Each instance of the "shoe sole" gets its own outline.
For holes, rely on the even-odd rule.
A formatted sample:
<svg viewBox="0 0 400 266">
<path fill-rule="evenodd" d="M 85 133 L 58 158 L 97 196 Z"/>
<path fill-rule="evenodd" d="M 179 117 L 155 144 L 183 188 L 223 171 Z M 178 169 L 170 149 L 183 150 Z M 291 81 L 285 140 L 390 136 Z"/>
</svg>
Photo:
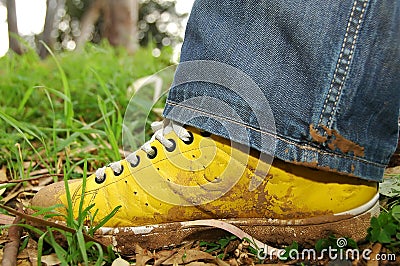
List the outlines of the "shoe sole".
<svg viewBox="0 0 400 266">
<path fill-rule="evenodd" d="M 249 235 L 251 239 L 256 239 L 266 244 L 277 247 L 277 246 L 288 245 L 295 241 L 305 247 L 314 247 L 316 240 L 333 235 L 337 237 L 349 237 L 356 241 L 360 241 L 366 237 L 371 217 L 379 215 L 379 202 L 377 199 L 371 207 L 358 215 L 346 214 L 323 216 L 305 219 L 298 219 L 286 220 L 257 218 L 227 219 L 212 220 L 215 225 L 220 221 L 229 224 L 231 228 L 237 228 L 243 231 Z M 106 245 L 112 245 L 119 252 L 123 254 L 134 254 L 136 245 L 138 245 L 143 248 L 155 249 L 177 245 L 190 241 L 198 240 L 211 241 L 216 240 L 227 235 L 227 231 L 219 228 L 204 225 L 209 224 L 211 220 L 197 220 L 199 221 L 181 222 L 174 222 L 162 224 L 133 227 L 100 228 L 94 235 L 95 238 Z"/>
</svg>

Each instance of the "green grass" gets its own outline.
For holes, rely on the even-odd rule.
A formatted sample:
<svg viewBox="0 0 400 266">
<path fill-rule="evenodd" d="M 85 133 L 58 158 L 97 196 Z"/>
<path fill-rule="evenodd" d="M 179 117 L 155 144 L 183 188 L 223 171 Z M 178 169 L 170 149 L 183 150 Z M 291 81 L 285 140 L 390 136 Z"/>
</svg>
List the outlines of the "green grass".
<svg viewBox="0 0 400 266">
<path fill-rule="evenodd" d="M 121 147 L 122 125 L 124 112 L 131 95 L 127 95 L 127 88 L 138 78 L 152 74 L 170 65 L 169 59 L 171 54 L 169 50 L 165 50 L 160 58 L 151 57 L 151 49 L 142 49 L 133 55 L 129 55 L 123 50 L 114 49 L 106 44 L 100 46 L 88 45 L 83 53 L 67 53 L 50 57 L 42 62 L 33 51 L 21 56 L 11 55 L 0 58 L 0 93 L 0 165 L 6 165 L 9 172 L 13 178 L 18 179 L 26 178 L 31 171 L 43 168 L 48 169 L 49 173 L 61 172 L 61 168 L 57 163 L 62 153 L 67 154 L 73 162 L 77 162 L 75 158 L 88 158 L 90 171 L 109 162 L 120 159 L 119 147 Z M 32 161 L 34 166 L 28 169 L 21 168 L 23 161 Z M 87 151 L 96 148 L 94 152 L 88 154 Z M 82 165 L 82 159 L 78 164 Z"/>
</svg>

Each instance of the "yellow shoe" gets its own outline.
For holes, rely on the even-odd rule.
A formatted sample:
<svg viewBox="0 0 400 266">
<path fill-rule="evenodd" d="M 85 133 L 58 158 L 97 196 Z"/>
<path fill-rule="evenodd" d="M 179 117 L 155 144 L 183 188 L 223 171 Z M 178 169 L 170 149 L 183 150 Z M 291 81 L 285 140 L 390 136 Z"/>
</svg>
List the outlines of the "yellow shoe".
<svg viewBox="0 0 400 266">
<path fill-rule="evenodd" d="M 365 235 L 371 214 L 377 211 L 378 196 L 376 183 L 289 164 L 277 160 L 271 165 L 261 162 L 256 152 L 246 153 L 244 148 L 218 136 L 206 134 L 194 128 L 186 128 L 168 119 L 161 122 L 153 123 L 154 135 L 140 150 L 130 155 L 126 159 L 97 170 L 95 174 L 87 178 L 84 201 L 84 207 L 95 203 L 94 211 L 98 209 L 95 222 L 107 215 L 117 206 L 122 206 L 114 217 L 106 224 L 99 238 L 109 242 L 112 234 L 122 252 L 131 252 L 132 244 L 136 241 L 147 247 L 157 247 L 181 242 L 194 232 L 205 228 L 185 228 L 185 221 L 204 219 L 222 219 L 238 226 L 260 240 L 273 242 L 274 236 L 287 241 L 310 241 L 312 233 L 318 238 L 334 232 L 358 239 Z M 38 192 L 32 200 L 32 205 L 45 207 L 60 203 L 67 205 L 67 200 L 64 185 L 60 182 L 44 188 Z M 83 183 L 79 180 L 69 182 L 76 217 L 79 207 Z M 251 190 L 254 183 L 260 183 L 255 189 Z"/>
</svg>

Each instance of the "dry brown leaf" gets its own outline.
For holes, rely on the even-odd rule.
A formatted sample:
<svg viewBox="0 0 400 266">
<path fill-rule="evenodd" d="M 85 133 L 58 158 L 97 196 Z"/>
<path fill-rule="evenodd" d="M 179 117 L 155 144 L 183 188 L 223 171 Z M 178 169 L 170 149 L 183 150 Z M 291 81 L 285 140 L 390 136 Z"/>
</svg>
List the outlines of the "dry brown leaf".
<svg viewBox="0 0 400 266">
<path fill-rule="evenodd" d="M 0 182 L 7 182 L 8 180 L 6 172 L 6 168 L 7 169 L 5 165 L 3 165 L 3 166 L 0 170 Z"/>
<path fill-rule="evenodd" d="M 182 249 L 177 253 L 173 255 L 173 256 L 162 263 L 162 265 L 186 264 L 196 261 L 203 261 L 214 262 L 216 263 L 215 257 L 210 254 L 203 251 L 191 249 L 186 250 Z"/>
<path fill-rule="evenodd" d="M 3 195 L 6 190 L 5 186 L 4 188 L 1 188 L 0 191 L 0 196 Z"/>
<path fill-rule="evenodd" d="M 396 167 L 386 168 L 385 170 L 385 174 L 391 174 L 389 175 L 396 174 L 400 174 L 400 166 L 394 166 Z"/>
<path fill-rule="evenodd" d="M 49 172 L 48 170 L 44 168 L 45 169 L 41 169 L 30 172 L 30 176 L 32 177 L 34 176 L 48 174 Z"/>
<path fill-rule="evenodd" d="M 41 261 L 43 265 L 43 263 L 47 266 L 60 265 L 60 261 L 55 253 L 53 253 L 48 255 L 42 256 Z"/>
<path fill-rule="evenodd" d="M 23 187 L 17 185 L 18 189 L 15 189 L 8 194 L 7 196 L 2 199 L 2 203 L 5 204 L 11 200 L 15 198 L 23 191 Z"/>
<path fill-rule="evenodd" d="M 216 261 L 218 265 L 219 266 L 230 266 L 230 264 L 218 258 L 217 257 Z"/>
<path fill-rule="evenodd" d="M 80 166 L 75 166 L 74 168 L 74 172 L 79 174 L 83 175 L 84 171 L 83 170 Z"/>
<path fill-rule="evenodd" d="M 288 264 L 276 263 L 272 263 L 270 264 L 255 264 L 255 266 L 287 266 L 291 264 Z"/>
<path fill-rule="evenodd" d="M 61 173 L 63 168 L 63 163 L 64 159 L 65 159 L 63 155 L 61 156 L 59 156 L 58 159 L 56 167 L 56 173 Z"/>
<path fill-rule="evenodd" d="M 14 223 L 13 222 L 15 217 L 9 215 L 1 214 L 0 215 L 0 224 L 5 225 Z"/>
<path fill-rule="evenodd" d="M 160 265 L 168 259 L 172 257 L 172 256 L 178 252 L 179 251 L 175 249 L 173 250 L 162 250 L 156 253 L 155 258 L 154 266 L 158 266 Z"/>
<path fill-rule="evenodd" d="M 17 259 L 22 260 L 29 259 L 29 255 L 26 249 L 24 249 L 18 253 Z"/>
<path fill-rule="evenodd" d="M 35 194 L 36 193 L 28 192 L 23 192 L 19 194 L 18 201 L 24 206 L 30 206 L 31 199 Z"/>
<path fill-rule="evenodd" d="M 36 162 L 32 161 L 24 161 L 23 164 L 23 166 L 25 170 L 33 167 L 36 166 Z"/>
<path fill-rule="evenodd" d="M 130 264 L 129 262 L 121 258 L 118 258 L 113 261 L 111 266 L 129 266 Z"/>
<path fill-rule="evenodd" d="M 6 173 L 6 168 L 4 165 L 0 170 L 0 183 L 4 183 L 8 181 L 8 179 Z M 2 188 L 1 190 L 0 188 L 0 195 L 2 195 L 6 190 L 6 188 Z"/>
<path fill-rule="evenodd" d="M 234 258 L 233 258 L 229 260 L 229 265 L 232 266 L 238 266 L 239 265 L 236 259 Z"/>
<path fill-rule="evenodd" d="M 184 265 L 188 266 L 214 266 L 219 264 L 213 263 L 209 263 L 196 261 L 194 262 L 192 262 Z"/>
<path fill-rule="evenodd" d="M 9 241 L 5 239 L 1 239 L 0 241 L 0 245 L 2 245 L 8 242 Z"/>
<path fill-rule="evenodd" d="M 28 260 L 30 259 L 18 259 L 17 262 L 17 266 L 32 266 L 32 263 Z"/>
<path fill-rule="evenodd" d="M 54 181 L 54 177 L 52 176 L 47 176 L 49 177 L 39 179 L 38 187 L 43 187 L 53 182 Z"/>
<path fill-rule="evenodd" d="M 141 248 L 137 243 L 135 247 L 136 259 L 136 266 L 144 266 L 146 265 L 148 261 L 152 260 L 154 257 L 152 253 L 149 250 Z"/>
<path fill-rule="evenodd" d="M 26 248 L 25 249 L 28 254 L 29 258 L 29 260 L 32 264 L 33 265 L 37 265 L 37 246 L 37 242 L 30 238 L 28 242 L 28 244 Z"/>
</svg>

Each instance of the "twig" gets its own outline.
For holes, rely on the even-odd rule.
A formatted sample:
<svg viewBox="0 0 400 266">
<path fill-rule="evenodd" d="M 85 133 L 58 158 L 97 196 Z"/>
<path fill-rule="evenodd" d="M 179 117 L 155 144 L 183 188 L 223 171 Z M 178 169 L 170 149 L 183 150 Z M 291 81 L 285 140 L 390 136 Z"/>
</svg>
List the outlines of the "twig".
<svg viewBox="0 0 400 266">
<path fill-rule="evenodd" d="M 17 265 L 17 257 L 19 249 L 20 243 L 20 238 L 22 234 L 22 227 L 17 225 L 21 222 L 21 216 L 17 215 L 13 221 L 13 225 L 9 228 L 8 232 L 8 236 L 10 241 L 5 245 L 3 253 L 2 265 L 5 266 L 13 266 Z"/>
<path fill-rule="evenodd" d="M 20 183 L 28 181 L 33 181 L 38 180 L 43 178 L 52 177 L 62 177 L 65 175 L 63 174 L 45 174 L 47 175 L 43 175 L 30 178 L 24 179 L 13 180 L 5 181 L 0 181 L 0 184 L 9 183 Z"/>
</svg>

